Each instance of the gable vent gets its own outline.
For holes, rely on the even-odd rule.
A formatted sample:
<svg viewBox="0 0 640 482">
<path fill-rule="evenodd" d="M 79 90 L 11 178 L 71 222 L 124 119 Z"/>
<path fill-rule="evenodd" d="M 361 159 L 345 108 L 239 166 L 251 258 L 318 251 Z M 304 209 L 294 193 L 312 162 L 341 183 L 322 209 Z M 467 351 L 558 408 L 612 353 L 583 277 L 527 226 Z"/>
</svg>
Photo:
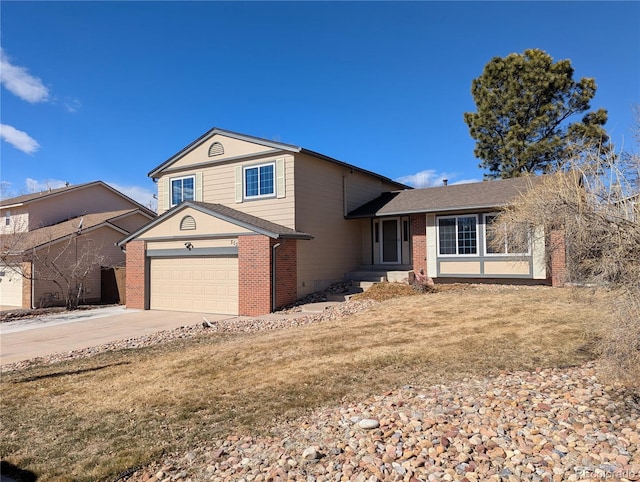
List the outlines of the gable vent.
<svg viewBox="0 0 640 482">
<path fill-rule="evenodd" d="M 183 217 L 180 223 L 180 230 L 195 230 L 196 228 L 196 224 L 195 219 L 191 216 L 186 216 L 184 217 Z"/>
<path fill-rule="evenodd" d="M 224 154 L 224 150 L 223 145 L 219 142 L 215 142 L 210 146 L 208 155 L 211 157 L 220 155 Z"/>
</svg>

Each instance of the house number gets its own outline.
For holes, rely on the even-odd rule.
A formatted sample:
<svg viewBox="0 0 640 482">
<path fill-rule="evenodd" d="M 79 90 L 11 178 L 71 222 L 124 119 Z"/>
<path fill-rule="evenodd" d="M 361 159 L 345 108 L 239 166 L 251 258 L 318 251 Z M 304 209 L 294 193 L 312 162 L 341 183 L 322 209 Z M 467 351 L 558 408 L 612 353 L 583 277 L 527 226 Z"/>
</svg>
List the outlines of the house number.
<svg viewBox="0 0 640 482">
<path fill-rule="evenodd" d="M 238 246 L 238 241 L 236 240 L 230 240 L 230 244 L 233 246 Z"/>
</svg>

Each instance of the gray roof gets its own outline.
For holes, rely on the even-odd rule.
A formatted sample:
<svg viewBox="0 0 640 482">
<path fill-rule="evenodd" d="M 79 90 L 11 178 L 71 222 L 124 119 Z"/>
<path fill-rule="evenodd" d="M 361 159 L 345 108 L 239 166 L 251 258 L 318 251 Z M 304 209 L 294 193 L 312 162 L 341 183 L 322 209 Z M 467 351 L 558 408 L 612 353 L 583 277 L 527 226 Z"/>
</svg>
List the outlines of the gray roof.
<svg viewBox="0 0 640 482">
<path fill-rule="evenodd" d="M 76 217 L 56 224 L 40 228 L 27 232 L 3 235 L 0 241 L 0 250 L 9 250 L 13 252 L 19 252 L 24 251 L 60 241 L 74 234 L 84 233 L 103 226 L 106 226 L 123 234 L 128 232 L 113 221 L 123 216 L 138 212 L 142 213 L 141 209 L 127 209 L 108 212 L 94 213 Z"/>
<path fill-rule="evenodd" d="M 63 194 L 71 191 L 84 189 L 93 186 L 102 186 L 111 191 L 126 199 L 137 206 L 141 211 L 154 216 L 157 214 L 153 211 L 102 181 L 99 180 L 75 185 L 69 185 L 61 188 L 49 189 L 44 191 L 22 195 L 16 197 L 0 200 L 0 207 L 7 208 L 26 204 L 43 200 L 50 200 L 55 196 Z"/>
<path fill-rule="evenodd" d="M 364 218 L 407 214 L 414 213 L 447 212 L 498 208 L 506 206 L 540 180 L 540 177 L 532 176 L 479 182 L 391 192 L 384 193 L 379 197 L 349 213 L 347 218 Z"/>
<path fill-rule="evenodd" d="M 312 235 L 289 228 L 237 210 L 221 204 L 210 203 L 195 201 L 184 201 L 131 234 L 117 243 L 119 247 L 134 239 L 176 213 L 189 207 L 213 216 L 217 218 L 245 228 L 260 234 L 263 234 L 275 239 L 282 238 L 313 239 Z"/>
<path fill-rule="evenodd" d="M 208 203 L 195 201 L 188 201 L 183 204 L 189 205 L 195 208 L 213 215 L 218 218 L 274 238 L 282 238 L 287 237 L 292 238 L 311 239 L 313 236 L 307 233 L 300 232 L 295 230 L 263 219 L 231 208 L 221 204 Z"/>
</svg>

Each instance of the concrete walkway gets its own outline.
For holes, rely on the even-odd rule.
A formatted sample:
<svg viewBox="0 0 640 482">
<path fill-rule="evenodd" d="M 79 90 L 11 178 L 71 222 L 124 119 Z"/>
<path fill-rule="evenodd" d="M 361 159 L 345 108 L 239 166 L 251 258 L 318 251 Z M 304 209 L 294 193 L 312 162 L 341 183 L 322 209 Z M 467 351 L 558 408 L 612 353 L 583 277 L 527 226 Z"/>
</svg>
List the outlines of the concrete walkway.
<svg viewBox="0 0 640 482">
<path fill-rule="evenodd" d="M 128 309 L 121 306 L 76 311 L 0 323 L 0 365 L 12 363 L 49 355 L 83 349 L 115 341 L 143 336 L 153 333 L 203 323 L 203 317 L 212 322 L 232 319 L 243 318 L 238 316 L 149 310 L 147 311 Z M 274 313 L 260 318 L 296 318 L 319 312 L 338 303 L 332 302 L 305 305 L 300 312 L 286 314 Z"/>
</svg>

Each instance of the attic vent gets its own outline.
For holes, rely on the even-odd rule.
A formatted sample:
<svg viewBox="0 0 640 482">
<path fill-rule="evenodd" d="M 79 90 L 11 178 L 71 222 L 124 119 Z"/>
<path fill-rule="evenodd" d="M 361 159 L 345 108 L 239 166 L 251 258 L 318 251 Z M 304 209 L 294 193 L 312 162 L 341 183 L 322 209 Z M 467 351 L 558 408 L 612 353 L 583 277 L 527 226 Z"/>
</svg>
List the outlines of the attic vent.
<svg viewBox="0 0 640 482">
<path fill-rule="evenodd" d="M 183 217 L 180 223 L 180 230 L 195 230 L 196 228 L 196 224 L 195 219 L 191 216 L 186 216 L 184 217 Z"/>
<path fill-rule="evenodd" d="M 224 150 L 223 145 L 219 142 L 215 142 L 210 146 L 208 155 L 211 157 L 220 155 L 224 154 Z"/>
</svg>

